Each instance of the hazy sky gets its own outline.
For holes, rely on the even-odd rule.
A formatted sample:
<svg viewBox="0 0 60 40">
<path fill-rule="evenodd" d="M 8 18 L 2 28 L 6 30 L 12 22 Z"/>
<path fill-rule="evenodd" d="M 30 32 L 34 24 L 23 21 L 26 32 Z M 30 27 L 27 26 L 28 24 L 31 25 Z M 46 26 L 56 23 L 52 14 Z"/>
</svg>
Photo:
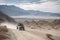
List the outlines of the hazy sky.
<svg viewBox="0 0 60 40">
<path fill-rule="evenodd" d="M 0 5 L 1 5 L 5 4 L 3 5 L 7 4 L 11 5 L 15 5 L 26 10 L 36 10 L 48 12 L 60 13 L 60 0 L 0 0 Z"/>
</svg>

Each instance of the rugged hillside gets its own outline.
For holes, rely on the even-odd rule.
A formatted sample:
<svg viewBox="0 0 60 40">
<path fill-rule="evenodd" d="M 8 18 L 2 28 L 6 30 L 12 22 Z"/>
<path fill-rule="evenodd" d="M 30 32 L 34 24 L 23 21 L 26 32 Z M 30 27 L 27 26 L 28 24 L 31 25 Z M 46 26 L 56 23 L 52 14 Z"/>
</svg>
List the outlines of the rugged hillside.
<svg viewBox="0 0 60 40">
<path fill-rule="evenodd" d="M 0 12 L 0 22 L 15 22 L 13 18 L 10 17 L 2 12 Z"/>
</svg>

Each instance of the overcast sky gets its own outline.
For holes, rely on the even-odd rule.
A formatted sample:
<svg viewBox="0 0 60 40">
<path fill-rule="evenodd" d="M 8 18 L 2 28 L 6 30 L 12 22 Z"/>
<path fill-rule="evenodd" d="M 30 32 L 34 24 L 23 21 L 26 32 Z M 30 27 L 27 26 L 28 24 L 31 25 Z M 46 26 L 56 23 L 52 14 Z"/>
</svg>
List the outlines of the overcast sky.
<svg viewBox="0 0 60 40">
<path fill-rule="evenodd" d="M 16 5 L 18 7 L 22 8 L 26 10 L 37 10 L 41 11 L 48 12 L 60 13 L 60 0 L 0 0 L 0 5 L 6 5 L 4 4 L 12 5 Z"/>
</svg>

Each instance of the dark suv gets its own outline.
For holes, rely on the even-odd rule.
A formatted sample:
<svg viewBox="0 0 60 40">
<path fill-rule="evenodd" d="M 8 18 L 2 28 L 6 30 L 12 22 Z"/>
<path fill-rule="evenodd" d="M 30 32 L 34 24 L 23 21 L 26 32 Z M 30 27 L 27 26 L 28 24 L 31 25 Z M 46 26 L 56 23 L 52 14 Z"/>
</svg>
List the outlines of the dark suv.
<svg viewBox="0 0 60 40">
<path fill-rule="evenodd" d="M 25 30 L 24 25 L 21 23 L 19 23 L 17 27 L 17 29 L 21 30 Z"/>
</svg>

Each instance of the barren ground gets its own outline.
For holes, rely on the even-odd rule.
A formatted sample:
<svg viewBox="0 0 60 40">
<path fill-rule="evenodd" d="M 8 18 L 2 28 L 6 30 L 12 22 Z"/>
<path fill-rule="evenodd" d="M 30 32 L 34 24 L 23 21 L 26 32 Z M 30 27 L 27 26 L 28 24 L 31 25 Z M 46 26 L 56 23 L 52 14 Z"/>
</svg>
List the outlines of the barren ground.
<svg viewBox="0 0 60 40">
<path fill-rule="evenodd" d="M 50 30 L 42 29 L 32 29 L 26 28 L 26 30 L 24 31 L 20 31 L 16 29 L 9 29 L 9 31 L 11 35 L 10 39 L 11 38 L 10 40 L 60 40 L 60 31 L 58 30 L 53 30 L 55 29 Z"/>
</svg>

